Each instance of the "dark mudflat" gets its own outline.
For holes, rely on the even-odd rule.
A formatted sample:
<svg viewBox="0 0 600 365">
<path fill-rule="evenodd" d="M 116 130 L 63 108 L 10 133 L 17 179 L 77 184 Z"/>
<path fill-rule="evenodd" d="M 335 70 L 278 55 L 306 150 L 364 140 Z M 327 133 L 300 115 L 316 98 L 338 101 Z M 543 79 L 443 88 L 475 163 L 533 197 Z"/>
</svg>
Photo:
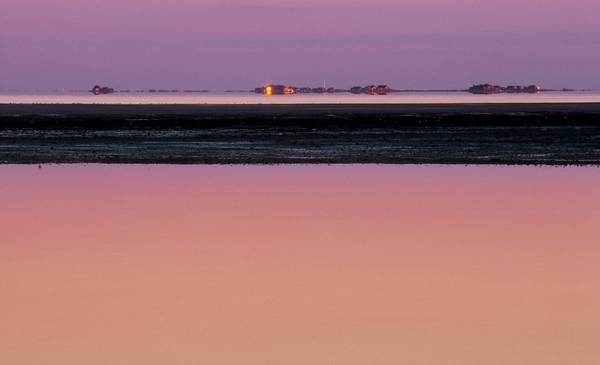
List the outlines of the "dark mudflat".
<svg viewBox="0 0 600 365">
<path fill-rule="evenodd" d="M 433 163 L 448 164 L 551 164 L 556 165 L 585 164 L 600 165 L 600 104 L 525 104 L 351 105 L 347 104 L 325 105 L 0 105 L 0 163 L 130 163 L 213 164 L 250 163 L 261 164 L 284 163 L 386 163 L 409 164 Z"/>
</svg>

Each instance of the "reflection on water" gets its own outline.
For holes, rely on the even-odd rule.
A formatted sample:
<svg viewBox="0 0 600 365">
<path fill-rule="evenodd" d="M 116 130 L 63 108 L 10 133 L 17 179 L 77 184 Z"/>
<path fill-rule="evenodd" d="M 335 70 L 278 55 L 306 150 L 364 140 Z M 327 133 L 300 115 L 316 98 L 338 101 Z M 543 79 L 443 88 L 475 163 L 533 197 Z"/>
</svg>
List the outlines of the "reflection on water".
<svg viewBox="0 0 600 365">
<path fill-rule="evenodd" d="M 29 104 L 33 103 L 50 104 L 71 104 L 75 103 L 84 104 L 341 104 L 365 103 L 398 104 L 478 103 L 563 103 L 600 102 L 600 92 L 546 92 L 539 94 L 513 94 L 475 95 L 464 92 L 438 93 L 420 93 L 397 93 L 383 96 L 377 95 L 356 95 L 344 93 L 333 94 L 283 95 L 272 96 L 258 95 L 251 93 L 213 93 L 191 94 L 172 93 L 158 94 L 116 94 L 95 96 L 87 93 L 75 94 L 58 94 L 0 95 L 0 104 L 9 103 Z"/>
<path fill-rule="evenodd" d="M 7 364 L 375 364 L 593 364 L 600 356 L 596 341 L 600 330 L 600 266 L 597 226 L 600 213 L 600 169 L 588 168 L 388 166 L 182 167 L 76 165 L 72 166 L 0 166 L 1 234 L 0 253 L 0 287 L 2 294 L 0 321 L 0 363 Z"/>
</svg>

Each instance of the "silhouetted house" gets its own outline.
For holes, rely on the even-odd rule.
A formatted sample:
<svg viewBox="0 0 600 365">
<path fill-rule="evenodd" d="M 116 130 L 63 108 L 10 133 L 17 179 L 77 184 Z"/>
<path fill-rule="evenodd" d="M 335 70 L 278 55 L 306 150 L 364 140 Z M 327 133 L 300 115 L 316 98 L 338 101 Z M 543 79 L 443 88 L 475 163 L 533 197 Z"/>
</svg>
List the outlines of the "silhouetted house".
<svg viewBox="0 0 600 365">
<path fill-rule="evenodd" d="M 363 88 L 363 93 L 374 95 L 376 94 L 377 86 L 373 85 L 370 85 Z"/>
<path fill-rule="evenodd" d="M 541 86 L 538 84 L 534 85 L 530 85 L 524 88 L 524 92 L 531 93 L 540 93 L 542 90 Z"/>
<path fill-rule="evenodd" d="M 379 95 L 386 95 L 391 92 L 391 88 L 387 85 L 380 85 L 376 87 L 375 92 Z"/>
<path fill-rule="evenodd" d="M 95 85 L 91 91 L 94 95 L 109 94 L 115 93 L 113 88 L 106 87 L 102 87 L 98 85 Z"/>
<path fill-rule="evenodd" d="M 293 89 L 287 87 L 283 85 L 272 85 L 271 84 L 264 86 L 265 87 L 255 89 L 255 92 L 260 93 L 267 95 L 282 95 L 288 93 L 294 93 L 289 89 Z"/>
<path fill-rule="evenodd" d="M 541 92 L 541 86 L 539 85 L 530 85 L 526 86 L 516 85 L 511 85 L 506 87 L 506 92 L 509 93 L 537 93 Z"/>
<path fill-rule="evenodd" d="M 382 95 L 386 95 L 392 91 L 390 87 L 387 85 L 371 85 L 364 87 L 356 86 L 351 88 L 350 91 L 353 94 L 359 94 Z"/>
<path fill-rule="evenodd" d="M 290 87 L 282 85 L 275 85 L 269 84 L 259 88 L 255 88 L 254 92 L 259 94 L 272 95 L 287 95 L 294 94 L 298 93 L 300 89 L 297 87 Z"/>
<path fill-rule="evenodd" d="M 515 85 L 510 85 L 506 87 L 505 91 L 508 93 L 519 93 L 523 92 L 523 86 Z"/>
<path fill-rule="evenodd" d="M 475 94 L 490 94 L 501 93 L 505 91 L 502 87 L 486 83 L 487 84 L 483 84 L 475 85 L 468 89 L 468 92 Z"/>
</svg>

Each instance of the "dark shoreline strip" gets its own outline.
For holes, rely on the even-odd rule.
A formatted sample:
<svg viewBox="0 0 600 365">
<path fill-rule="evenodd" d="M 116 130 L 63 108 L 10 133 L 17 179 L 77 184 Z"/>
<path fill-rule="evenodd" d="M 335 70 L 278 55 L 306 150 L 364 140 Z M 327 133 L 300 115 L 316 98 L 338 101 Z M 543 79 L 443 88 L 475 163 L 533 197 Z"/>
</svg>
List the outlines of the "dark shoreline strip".
<svg viewBox="0 0 600 365">
<path fill-rule="evenodd" d="M 600 165 L 600 104 L 504 104 L 372 105 L 122 105 L 0 105 L 0 164 L 71 163 L 215 164 L 360 163 L 403 164 L 473 164 Z"/>
</svg>

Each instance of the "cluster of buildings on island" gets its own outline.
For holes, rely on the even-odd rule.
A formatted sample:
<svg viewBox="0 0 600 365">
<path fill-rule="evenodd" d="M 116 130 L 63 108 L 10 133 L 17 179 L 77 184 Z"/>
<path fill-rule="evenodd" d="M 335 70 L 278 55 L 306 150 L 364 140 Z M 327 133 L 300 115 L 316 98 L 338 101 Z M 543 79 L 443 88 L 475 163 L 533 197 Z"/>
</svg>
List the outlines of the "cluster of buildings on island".
<svg viewBox="0 0 600 365">
<path fill-rule="evenodd" d="M 364 87 L 356 86 L 351 88 L 350 91 L 353 94 L 359 94 L 382 95 L 386 95 L 393 91 L 392 90 L 388 85 L 371 85 Z"/>
<path fill-rule="evenodd" d="M 282 85 L 276 85 L 268 84 L 267 86 L 261 87 L 255 89 L 255 93 L 259 94 L 272 95 L 281 95 L 304 94 L 309 94 L 313 93 L 318 94 L 342 92 L 342 90 L 335 89 L 334 87 L 321 87 L 317 88 L 303 87 L 286 86 Z"/>
<path fill-rule="evenodd" d="M 349 90 L 343 90 L 332 87 L 327 88 L 325 87 L 320 88 L 300 87 L 269 84 L 255 89 L 255 93 L 267 95 L 281 95 L 304 94 L 308 94 L 312 93 L 317 94 L 343 92 L 349 92 L 353 94 L 385 95 L 393 91 L 388 85 L 371 85 L 364 87 L 358 86 L 354 87 Z"/>
<path fill-rule="evenodd" d="M 539 84 L 533 85 L 524 86 L 518 85 L 512 85 L 504 87 L 487 83 L 485 84 L 480 84 L 470 87 L 467 91 L 474 94 L 488 94 L 511 93 L 530 93 L 532 94 L 539 93 L 543 90 Z"/>
</svg>

